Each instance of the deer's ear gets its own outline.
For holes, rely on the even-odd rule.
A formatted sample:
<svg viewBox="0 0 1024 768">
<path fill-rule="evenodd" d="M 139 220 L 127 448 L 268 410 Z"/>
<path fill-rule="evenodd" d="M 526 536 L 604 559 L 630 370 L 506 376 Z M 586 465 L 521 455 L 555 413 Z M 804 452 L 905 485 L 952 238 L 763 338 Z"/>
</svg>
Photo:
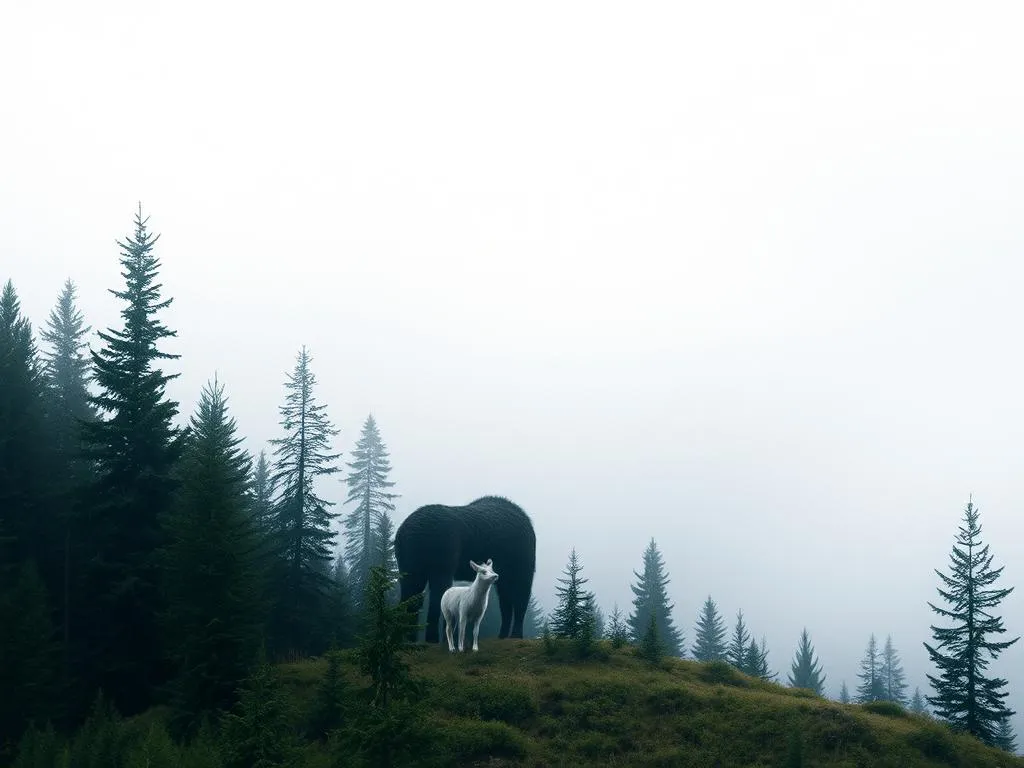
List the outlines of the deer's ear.
<svg viewBox="0 0 1024 768">
<path fill-rule="evenodd" d="M 480 566 L 475 563 L 474 561 L 470 560 L 469 562 L 471 567 L 476 571 L 480 571 Z"/>
<path fill-rule="evenodd" d="M 492 566 L 493 564 L 492 558 L 491 560 L 490 558 L 486 561 L 486 565 L 488 566 Z"/>
</svg>

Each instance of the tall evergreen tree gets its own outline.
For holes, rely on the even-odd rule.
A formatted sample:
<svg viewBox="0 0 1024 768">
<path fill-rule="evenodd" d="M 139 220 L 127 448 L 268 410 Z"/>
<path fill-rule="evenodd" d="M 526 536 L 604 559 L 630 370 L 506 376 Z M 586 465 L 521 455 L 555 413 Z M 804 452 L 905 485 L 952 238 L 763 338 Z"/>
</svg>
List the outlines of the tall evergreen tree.
<svg viewBox="0 0 1024 768">
<path fill-rule="evenodd" d="M 544 613 L 535 596 L 531 594 L 527 609 L 527 613 L 524 622 L 524 638 L 531 639 L 539 638 L 541 634 L 545 620 Z"/>
<path fill-rule="evenodd" d="M 166 374 L 157 364 L 179 358 L 158 348 L 159 341 L 177 335 L 156 318 L 158 313 L 169 306 L 173 299 L 160 300 L 162 286 L 156 282 L 160 263 L 152 250 L 159 237 L 150 234 L 140 208 L 136 215 L 134 235 L 120 242 L 125 290 L 110 292 L 125 303 L 120 313 L 125 325 L 98 334 L 104 346 L 91 354 L 99 394 L 90 399 L 103 416 L 83 425 L 85 446 L 97 469 L 97 478 L 90 486 L 82 524 L 84 557 L 88 567 L 73 614 L 79 618 L 83 630 L 76 635 L 89 690 L 101 685 L 121 714 L 131 715 L 148 707 L 152 692 L 166 677 L 156 616 L 160 605 L 156 551 L 164 543 L 159 520 L 171 503 L 178 483 L 173 471 L 183 448 L 184 431 L 172 425 L 179 405 L 165 395 L 165 385 L 179 374 Z"/>
<path fill-rule="evenodd" d="M 775 673 L 771 672 L 768 663 L 768 650 L 766 642 L 766 638 L 762 636 L 760 645 L 752 638 L 749 645 L 745 660 L 746 666 L 745 672 L 753 676 L 767 681 L 771 681 L 776 677 Z"/>
<path fill-rule="evenodd" d="M 346 535 L 345 555 L 351 582 L 356 594 L 361 597 L 365 589 L 370 568 L 381 563 L 378 556 L 382 545 L 379 541 L 380 526 L 383 517 L 394 513 L 395 507 L 393 501 L 399 495 L 388 491 L 396 484 L 388 479 L 391 469 L 389 453 L 382 439 L 375 418 L 370 414 L 364 423 L 361 435 L 352 454 L 354 460 L 346 465 L 352 470 L 346 479 L 349 489 L 346 504 L 356 504 L 344 520 Z"/>
<path fill-rule="evenodd" d="M 1015 733 L 1009 718 L 1005 718 L 1000 721 L 996 731 L 995 746 L 1003 750 L 1012 754 L 1016 754 L 1017 750 L 1016 738 Z"/>
<path fill-rule="evenodd" d="M 874 634 L 872 633 L 861 664 L 861 670 L 857 675 L 861 681 L 857 689 L 857 703 L 865 703 L 882 700 L 886 697 L 881 672 L 881 660 Z"/>
<path fill-rule="evenodd" d="M 255 530 L 264 534 L 273 529 L 274 500 L 275 488 L 270 465 L 267 459 L 265 450 L 261 450 L 259 454 L 253 470 L 250 486 L 250 508 Z"/>
<path fill-rule="evenodd" d="M 884 699 L 904 705 L 907 703 L 905 674 L 898 654 L 892 642 L 891 635 L 888 635 L 881 654 L 880 674 Z"/>
<path fill-rule="evenodd" d="M 819 661 L 815 657 L 814 650 L 805 627 L 801 634 L 800 644 L 794 658 L 789 676 L 789 683 L 791 687 L 808 689 L 822 696 L 825 678 L 822 673 Z"/>
<path fill-rule="evenodd" d="M 704 604 L 696 626 L 696 639 L 692 651 L 693 657 L 699 661 L 725 660 L 726 655 L 726 645 L 725 640 L 727 631 L 724 623 L 710 594 Z"/>
<path fill-rule="evenodd" d="M 665 569 L 663 560 L 653 537 L 643 554 L 643 573 L 634 572 L 637 582 L 630 586 L 634 595 L 632 612 L 628 620 L 629 627 L 633 641 L 639 643 L 647 631 L 650 617 L 654 613 L 657 618 L 657 635 L 665 653 L 672 656 L 680 657 L 684 655 L 684 636 L 676 627 L 672 618 L 673 604 L 669 603 L 666 586 L 670 581 Z"/>
<path fill-rule="evenodd" d="M 69 278 L 65 283 L 56 305 L 50 312 L 46 329 L 41 332 L 42 340 L 48 344 L 43 370 L 47 382 L 49 434 L 59 465 L 50 483 L 60 525 L 60 544 L 59 587 L 55 574 L 51 576 L 52 593 L 60 596 L 62 635 L 65 654 L 65 686 L 70 683 L 70 610 L 74 508 L 80 489 L 89 482 L 91 467 L 82 455 L 83 448 L 81 424 L 96 419 L 96 412 L 90 400 L 89 383 L 92 375 L 89 363 L 84 352 L 88 347 L 85 337 L 90 330 L 76 304 L 74 284 Z"/>
<path fill-rule="evenodd" d="M 616 602 L 609 619 L 609 623 L 607 633 L 613 647 L 618 648 L 627 643 L 629 639 L 629 631 L 625 620 Z"/>
<path fill-rule="evenodd" d="M 555 637 L 568 638 L 578 638 L 588 618 L 592 596 L 583 586 L 590 580 L 580 575 L 583 568 L 574 547 L 564 572 L 564 578 L 557 579 L 561 586 L 556 586 L 557 605 L 551 617 L 550 626 L 551 632 Z"/>
<path fill-rule="evenodd" d="M 839 699 L 840 703 L 845 704 L 849 704 L 851 701 L 849 690 L 845 681 L 845 679 L 842 683 L 839 695 Z"/>
<path fill-rule="evenodd" d="M 936 715 L 946 720 L 954 728 L 971 734 L 989 744 L 995 744 L 999 722 L 1016 713 L 1004 704 L 1006 679 L 985 676 L 989 661 L 1019 640 L 997 641 L 992 637 L 1005 633 L 1002 617 L 991 612 L 1014 588 L 996 589 L 990 587 L 1002 573 L 1003 567 L 992 570 L 988 544 L 982 544 L 978 510 L 969 499 L 952 551 L 950 576 L 936 570 L 945 588 L 939 587 L 938 592 L 949 605 L 948 610 L 928 602 L 933 611 L 952 622 L 950 627 L 931 627 L 935 645 L 923 643 L 939 672 L 938 676 L 927 675 L 936 695 L 928 698 Z"/>
<path fill-rule="evenodd" d="M 336 535 L 331 529 L 331 521 L 337 516 L 329 510 L 334 505 L 318 496 L 314 484 L 316 479 L 340 471 L 333 463 L 341 454 L 329 452 L 330 439 L 339 433 L 328 418 L 323 404 L 317 402 L 315 393 L 316 379 L 310 366 L 312 358 L 303 345 L 298 355 L 293 372 L 288 375 L 286 402 L 280 409 L 285 436 L 272 440 L 277 458 L 274 482 L 281 491 L 275 505 L 274 531 L 281 567 L 275 603 L 274 635 L 277 654 L 315 653 L 326 649 L 329 638 L 329 608 L 331 548 Z"/>
<path fill-rule="evenodd" d="M 191 735 L 204 716 L 230 710 L 258 650 L 263 621 L 254 527 L 245 503 L 251 460 L 241 448 L 234 418 L 229 416 L 224 388 L 217 380 L 203 388 L 198 406 L 190 421 L 191 428 L 181 466 L 182 483 L 175 503 L 164 521 L 169 541 L 162 560 L 167 606 L 163 624 L 174 676 L 170 684 L 177 732 Z"/>
<path fill-rule="evenodd" d="M 751 637 L 744 620 L 742 609 L 737 611 L 736 623 L 733 634 L 726 652 L 726 661 L 740 671 L 745 673 L 748 669 L 747 658 L 749 645 Z"/>
</svg>

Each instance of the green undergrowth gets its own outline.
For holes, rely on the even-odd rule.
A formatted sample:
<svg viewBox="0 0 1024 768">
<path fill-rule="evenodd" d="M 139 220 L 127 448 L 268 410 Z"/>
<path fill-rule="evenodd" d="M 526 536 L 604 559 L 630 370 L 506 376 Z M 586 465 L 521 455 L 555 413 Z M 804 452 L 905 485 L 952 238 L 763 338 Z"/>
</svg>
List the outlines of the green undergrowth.
<svg viewBox="0 0 1024 768">
<path fill-rule="evenodd" d="M 801 691 L 747 677 L 726 664 L 667 659 L 652 667 L 628 647 L 616 650 L 601 642 L 587 661 L 577 659 L 568 643 L 546 653 L 540 640 L 486 640 L 477 654 L 452 655 L 432 647 L 408 657 L 422 688 L 391 722 L 381 721 L 379 733 L 386 733 L 393 765 L 442 766 L 851 766 L 931 766 L 1024 768 L 1024 760 L 986 746 L 935 721 L 890 704 L 843 705 Z M 291 726 L 288 748 L 274 752 L 265 765 L 326 767 L 385 764 L 379 754 L 367 750 L 375 728 L 360 693 L 369 682 L 358 672 L 350 651 L 342 651 L 335 727 L 318 737 L 310 728 L 324 699 L 322 682 L 329 666 L 323 658 L 277 665 L 277 682 L 283 689 Z M 31 758 L 18 763 L 25 766 L 130 765 L 219 768 L 231 764 L 223 733 L 208 732 L 187 745 L 175 745 L 166 735 L 160 710 L 118 724 L 96 727 L 72 747 L 46 747 L 48 735 L 37 732 Z M 95 759 L 85 757 L 101 747 L 108 751 Z M 79 760 L 66 759 L 76 749 Z"/>
</svg>

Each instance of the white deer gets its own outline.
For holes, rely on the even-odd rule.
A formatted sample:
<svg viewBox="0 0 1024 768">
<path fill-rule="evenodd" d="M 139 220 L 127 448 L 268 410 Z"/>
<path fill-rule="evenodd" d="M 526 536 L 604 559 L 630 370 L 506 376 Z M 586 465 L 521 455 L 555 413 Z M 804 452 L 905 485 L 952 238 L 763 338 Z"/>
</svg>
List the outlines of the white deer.
<svg viewBox="0 0 1024 768">
<path fill-rule="evenodd" d="M 470 565 L 477 572 L 474 580 L 469 586 L 452 586 L 443 593 L 440 607 L 445 620 L 445 628 L 450 652 L 454 653 L 453 627 L 457 620 L 459 633 L 458 652 L 464 652 L 464 642 L 467 625 L 472 621 L 473 627 L 473 652 L 479 651 L 478 638 L 480 625 L 487 607 L 490 587 L 500 577 L 492 568 L 492 560 L 488 559 L 482 566 L 470 560 Z"/>
</svg>

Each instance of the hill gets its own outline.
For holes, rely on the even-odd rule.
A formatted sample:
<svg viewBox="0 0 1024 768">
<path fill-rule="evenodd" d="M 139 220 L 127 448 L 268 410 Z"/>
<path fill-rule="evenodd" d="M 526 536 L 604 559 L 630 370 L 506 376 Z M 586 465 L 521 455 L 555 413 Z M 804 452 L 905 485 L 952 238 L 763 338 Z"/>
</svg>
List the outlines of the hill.
<svg viewBox="0 0 1024 768">
<path fill-rule="evenodd" d="M 413 673 L 426 683 L 423 704 L 436 741 L 429 750 L 436 759 L 449 754 L 451 765 L 528 766 L 617 765 L 622 766 L 954 766 L 1024 768 L 1024 760 L 986 746 L 927 717 L 910 714 L 894 704 L 844 705 L 801 691 L 747 677 L 726 664 L 667 659 L 654 669 L 628 648 L 612 651 L 602 643 L 597 659 L 573 660 L 564 646 L 548 657 L 540 641 L 486 641 L 478 654 L 453 655 L 434 647 L 413 655 Z M 326 666 L 322 659 L 283 665 L 279 668 L 293 697 L 307 707 Z M 359 684 L 353 673 L 349 683 Z"/>
</svg>

